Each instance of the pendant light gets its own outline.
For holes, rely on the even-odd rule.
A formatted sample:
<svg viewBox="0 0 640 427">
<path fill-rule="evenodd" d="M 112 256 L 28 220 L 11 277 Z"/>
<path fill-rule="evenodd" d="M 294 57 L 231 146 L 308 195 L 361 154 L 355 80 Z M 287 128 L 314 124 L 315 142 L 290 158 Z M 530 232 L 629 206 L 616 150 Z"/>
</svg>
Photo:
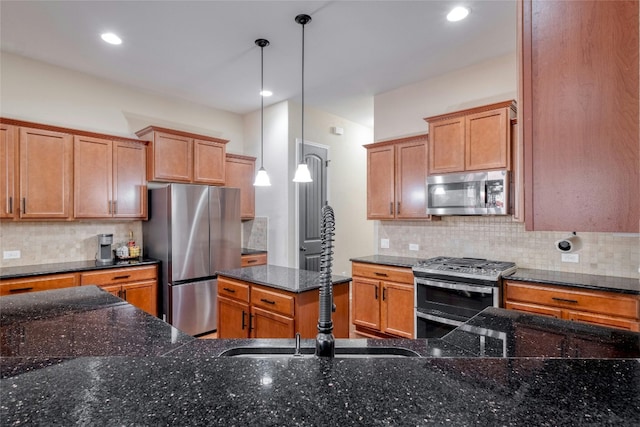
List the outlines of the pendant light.
<svg viewBox="0 0 640 427">
<path fill-rule="evenodd" d="M 269 45 L 269 41 L 265 39 L 255 39 L 255 44 L 261 48 L 261 89 L 260 93 L 261 97 L 261 166 L 255 177 L 254 186 L 271 186 L 269 177 L 263 165 L 264 153 L 264 124 L 263 126 L 264 118 L 264 71 L 263 48 Z"/>
<path fill-rule="evenodd" d="M 305 161 L 304 152 L 304 29 L 305 25 L 311 21 L 311 16 L 304 14 L 300 14 L 295 17 L 295 21 L 302 26 L 302 109 L 302 115 L 301 126 L 302 130 L 301 135 L 301 161 L 298 165 L 293 181 L 296 182 L 313 182 L 307 165 Z"/>
</svg>

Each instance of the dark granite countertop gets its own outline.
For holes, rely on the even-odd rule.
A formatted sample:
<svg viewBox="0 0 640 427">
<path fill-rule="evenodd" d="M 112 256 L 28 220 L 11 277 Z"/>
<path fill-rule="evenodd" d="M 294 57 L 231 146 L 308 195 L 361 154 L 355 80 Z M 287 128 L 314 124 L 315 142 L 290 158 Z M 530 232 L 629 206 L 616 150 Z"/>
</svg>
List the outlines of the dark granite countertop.
<svg viewBox="0 0 640 427">
<path fill-rule="evenodd" d="M 317 272 L 273 265 L 262 265 L 229 270 L 217 271 L 218 275 L 283 290 L 295 293 L 299 293 L 320 288 L 320 273 Z M 352 278 L 336 275 L 332 275 L 332 283 L 335 285 L 350 282 Z"/>
<path fill-rule="evenodd" d="M 368 256 L 354 258 L 351 258 L 350 261 L 355 262 L 374 264 L 386 265 L 390 266 L 411 268 L 420 261 L 421 261 L 427 258 L 398 257 L 400 256 L 375 255 Z"/>
<path fill-rule="evenodd" d="M 510 275 L 503 278 L 508 280 L 525 281 L 538 283 L 583 288 L 595 290 L 603 290 L 631 294 L 640 295 L 640 279 L 584 274 L 542 270 L 518 268 L 518 270 Z"/>
<path fill-rule="evenodd" d="M 147 258 L 137 260 L 115 261 L 109 264 L 102 264 L 98 263 L 94 260 L 58 263 L 43 264 L 11 267 L 3 267 L 0 271 L 0 279 L 13 279 L 18 278 L 52 274 L 80 272 L 84 271 L 104 269 L 139 266 L 158 264 L 158 260 Z"/>
<path fill-rule="evenodd" d="M 91 286 L 0 297 L 0 425 L 285 425 L 289 426 L 340 425 L 486 425 L 517 426 L 550 425 L 636 426 L 640 418 L 640 367 L 639 350 L 640 334 L 592 326 L 584 330 L 570 322 L 490 308 L 468 321 L 468 331 L 457 330 L 439 340 L 337 340 L 337 346 L 360 345 L 403 346 L 417 351 L 426 357 L 412 358 L 329 359 L 312 357 L 272 359 L 217 357 L 224 349 L 246 345 L 293 345 L 293 340 L 202 340 L 191 337 L 95 287 Z M 536 345 L 544 342 L 545 348 L 552 348 L 550 335 L 561 335 L 565 348 L 571 350 L 578 340 L 595 341 L 590 357 L 570 351 L 555 356 L 544 350 L 536 356 Z M 481 349 L 499 348 L 487 337 L 505 334 L 508 348 L 515 349 L 505 357 L 478 357 Z M 598 349 L 605 340 L 615 351 Z M 313 345 L 313 340 L 304 340 L 302 346 Z"/>
<path fill-rule="evenodd" d="M 241 255 L 250 255 L 263 254 L 268 252 L 265 250 L 254 249 L 248 248 L 241 248 Z"/>
</svg>

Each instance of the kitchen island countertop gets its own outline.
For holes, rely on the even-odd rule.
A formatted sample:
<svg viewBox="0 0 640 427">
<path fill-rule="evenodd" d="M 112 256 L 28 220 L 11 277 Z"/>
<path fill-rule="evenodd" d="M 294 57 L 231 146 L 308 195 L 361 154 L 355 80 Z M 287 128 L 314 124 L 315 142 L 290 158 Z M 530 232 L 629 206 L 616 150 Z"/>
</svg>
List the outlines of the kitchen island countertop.
<svg viewBox="0 0 640 427">
<path fill-rule="evenodd" d="M 236 269 L 219 271 L 216 273 L 220 276 L 227 277 L 255 284 L 262 285 L 294 293 L 299 293 L 320 288 L 320 272 L 311 271 L 272 265 L 264 265 L 240 268 Z M 351 278 L 337 275 L 332 275 L 332 283 L 335 285 L 351 282 Z"/>
<path fill-rule="evenodd" d="M 638 334 L 489 308 L 469 321 L 467 329 L 436 340 L 337 340 L 337 345 L 406 346 L 426 356 L 419 358 L 328 359 L 312 357 L 273 359 L 218 357 L 224 349 L 249 345 L 293 345 L 293 340 L 203 340 L 192 337 L 93 286 L 0 297 L 0 425 L 283 425 L 296 426 L 329 425 L 503 425 L 514 426 L 553 425 L 636 426 L 640 418 Z M 535 344 L 556 345 L 548 338 L 555 334 L 568 341 L 567 350 L 578 341 L 599 354 L 583 357 L 567 353 L 559 357 L 536 354 Z M 477 357 L 487 349 L 500 350 L 490 339 L 479 340 L 478 336 L 505 341 L 508 352 L 521 346 L 522 357 Z M 613 346 L 614 354 L 598 349 L 599 345 Z M 303 346 L 312 345 L 314 340 L 303 340 Z"/>
</svg>

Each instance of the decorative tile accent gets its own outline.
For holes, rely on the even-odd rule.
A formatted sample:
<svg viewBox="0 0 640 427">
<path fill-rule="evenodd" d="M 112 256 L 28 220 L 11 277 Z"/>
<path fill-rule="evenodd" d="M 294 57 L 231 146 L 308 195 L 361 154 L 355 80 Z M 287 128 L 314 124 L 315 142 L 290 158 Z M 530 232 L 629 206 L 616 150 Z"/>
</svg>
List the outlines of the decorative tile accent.
<svg viewBox="0 0 640 427">
<path fill-rule="evenodd" d="M 473 257 L 515 262 L 519 267 L 526 268 L 601 275 L 640 278 L 638 270 L 640 266 L 640 234 L 593 233 L 576 233 L 582 241 L 582 248 L 576 252 L 580 257 L 579 263 L 567 263 L 561 261 L 561 254 L 555 247 L 555 242 L 570 235 L 570 232 L 526 232 L 524 224 L 511 221 L 511 217 L 451 216 L 435 222 L 376 221 L 376 233 L 378 239 L 387 238 L 391 241 L 388 249 L 377 248 L 377 254 L 426 258 L 438 256 Z M 419 244 L 419 251 L 409 251 L 409 244 Z"/>
</svg>

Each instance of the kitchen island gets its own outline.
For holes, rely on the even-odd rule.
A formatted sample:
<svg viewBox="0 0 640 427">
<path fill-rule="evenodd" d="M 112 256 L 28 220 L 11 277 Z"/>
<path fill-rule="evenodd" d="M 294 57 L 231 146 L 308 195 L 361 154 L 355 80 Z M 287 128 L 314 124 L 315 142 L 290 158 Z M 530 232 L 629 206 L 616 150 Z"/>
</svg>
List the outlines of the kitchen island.
<svg viewBox="0 0 640 427">
<path fill-rule="evenodd" d="M 193 338 L 98 288 L 89 286 L 0 297 L 0 425 L 320 425 L 597 425 L 636 426 L 640 418 L 640 334 L 492 308 L 487 309 L 441 340 L 337 340 L 337 346 L 399 346 L 412 349 L 424 357 L 322 359 L 313 357 L 263 359 L 219 356 L 224 350 L 244 346 L 294 345 L 294 340 L 202 340 Z M 313 346 L 313 340 L 303 340 L 302 346 Z M 568 351 L 555 354 L 557 344 Z M 579 356 L 571 348 L 587 349 Z"/>
<path fill-rule="evenodd" d="M 293 338 L 297 332 L 304 338 L 316 337 L 319 308 L 319 293 L 321 274 L 317 272 L 273 265 L 264 265 L 222 271 L 218 271 L 218 338 Z M 339 338 L 349 338 L 349 277 L 333 275 L 331 279 L 335 309 L 333 315 L 334 335 Z"/>
</svg>

